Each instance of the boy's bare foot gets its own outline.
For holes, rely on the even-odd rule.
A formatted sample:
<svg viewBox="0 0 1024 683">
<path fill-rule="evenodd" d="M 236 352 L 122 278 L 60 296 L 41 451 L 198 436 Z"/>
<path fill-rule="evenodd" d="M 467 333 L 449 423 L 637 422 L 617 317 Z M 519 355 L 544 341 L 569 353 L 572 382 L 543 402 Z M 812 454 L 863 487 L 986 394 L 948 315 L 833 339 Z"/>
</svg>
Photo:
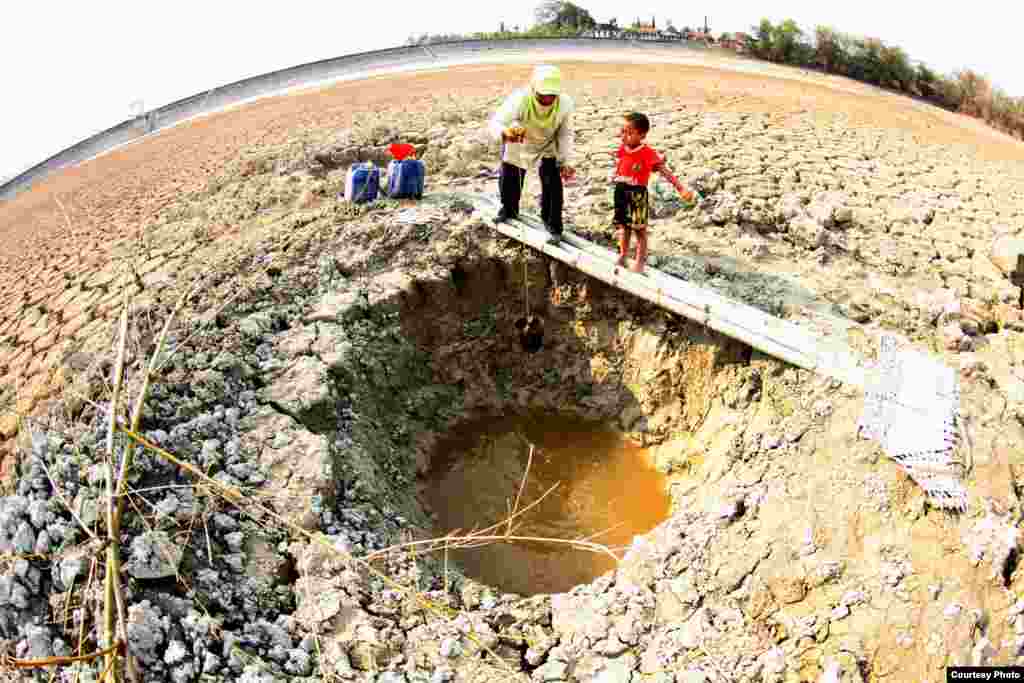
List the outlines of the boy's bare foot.
<svg viewBox="0 0 1024 683">
<path fill-rule="evenodd" d="M 633 266 L 630 270 L 635 273 L 641 275 L 645 275 L 644 268 L 640 265 L 638 264 Z"/>
</svg>

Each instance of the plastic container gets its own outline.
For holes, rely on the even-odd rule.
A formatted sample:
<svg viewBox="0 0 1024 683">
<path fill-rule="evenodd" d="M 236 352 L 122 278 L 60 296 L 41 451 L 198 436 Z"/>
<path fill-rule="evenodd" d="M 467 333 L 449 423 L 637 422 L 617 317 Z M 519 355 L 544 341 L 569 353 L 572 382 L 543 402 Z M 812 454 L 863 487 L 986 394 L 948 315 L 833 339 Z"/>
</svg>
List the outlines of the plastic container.
<svg viewBox="0 0 1024 683">
<path fill-rule="evenodd" d="M 353 165 L 347 172 L 344 196 L 346 201 L 357 203 L 373 201 L 377 198 L 380 185 L 380 171 L 371 161 L 364 164 Z"/>
<path fill-rule="evenodd" d="M 422 161 L 415 159 L 392 160 L 388 165 L 387 193 L 390 198 L 413 198 L 418 199 L 422 198 L 425 181 L 425 167 Z"/>
</svg>

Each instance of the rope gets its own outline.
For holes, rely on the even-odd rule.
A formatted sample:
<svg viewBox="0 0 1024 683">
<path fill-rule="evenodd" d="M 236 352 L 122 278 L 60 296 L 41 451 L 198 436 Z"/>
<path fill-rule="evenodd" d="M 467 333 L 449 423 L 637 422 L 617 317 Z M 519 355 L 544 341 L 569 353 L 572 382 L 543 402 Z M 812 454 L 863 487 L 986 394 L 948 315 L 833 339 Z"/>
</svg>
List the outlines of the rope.
<svg viewBox="0 0 1024 683">
<path fill-rule="evenodd" d="M 523 257 L 524 287 L 525 313 L 526 322 L 528 323 L 530 315 L 529 300 L 528 275 L 528 269 L 526 248 L 525 245 L 522 249 Z"/>
</svg>

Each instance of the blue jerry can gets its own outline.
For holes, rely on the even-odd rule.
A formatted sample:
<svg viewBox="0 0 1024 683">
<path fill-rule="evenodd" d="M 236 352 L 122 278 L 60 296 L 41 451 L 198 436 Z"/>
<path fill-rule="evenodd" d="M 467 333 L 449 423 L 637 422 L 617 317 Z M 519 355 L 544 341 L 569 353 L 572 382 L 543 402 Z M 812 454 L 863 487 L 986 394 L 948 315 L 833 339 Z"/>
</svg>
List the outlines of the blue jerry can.
<svg viewBox="0 0 1024 683">
<path fill-rule="evenodd" d="M 425 181 L 425 167 L 423 162 L 417 159 L 404 159 L 402 160 L 394 160 L 389 163 L 388 170 L 387 193 L 390 198 L 413 198 L 418 199 L 422 198 Z"/>
<path fill-rule="evenodd" d="M 349 169 L 346 178 L 344 197 L 347 201 L 358 203 L 372 201 L 377 198 L 380 182 L 380 171 L 371 161 L 364 164 L 354 165 Z"/>
</svg>

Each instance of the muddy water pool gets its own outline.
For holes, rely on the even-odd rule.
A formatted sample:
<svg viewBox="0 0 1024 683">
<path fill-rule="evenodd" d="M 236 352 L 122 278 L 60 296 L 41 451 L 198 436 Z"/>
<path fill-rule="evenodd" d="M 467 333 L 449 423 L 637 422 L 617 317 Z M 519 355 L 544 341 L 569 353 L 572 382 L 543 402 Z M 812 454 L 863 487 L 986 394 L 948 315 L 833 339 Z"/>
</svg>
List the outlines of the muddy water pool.
<svg viewBox="0 0 1024 683">
<path fill-rule="evenodd" d="M 499 419 L 465 425 L 438 444 L 430 471 L 419 489 L 428 509 L 436 515 L 436 536 L 458 529 L 462 534 L 487 527 L 508 517 L 530 462 L 518 509 L 542 500 L 515 521 L 514 536 L 565 540 L 586 539 L 605 545 L 620 557 L 636 535 L 649 531 L 669 515 L 670 503 L 665 476 L 653 469 L 645 449 L 608 427 L 561 417 L 537 416 Z M 566 591 L 579 584 L 588 582 L 615 567 L 615 560 L 606 554 L 579 549 L 567 544 L 533 541 L 511 543 L 502 541 L 475 548 L 450 550 L 448 560 L 457 563 L 467 575 L 502 591 L 528 595 Z M 491 534 L 507 531 L 503 525 Z"/>
</svg>

